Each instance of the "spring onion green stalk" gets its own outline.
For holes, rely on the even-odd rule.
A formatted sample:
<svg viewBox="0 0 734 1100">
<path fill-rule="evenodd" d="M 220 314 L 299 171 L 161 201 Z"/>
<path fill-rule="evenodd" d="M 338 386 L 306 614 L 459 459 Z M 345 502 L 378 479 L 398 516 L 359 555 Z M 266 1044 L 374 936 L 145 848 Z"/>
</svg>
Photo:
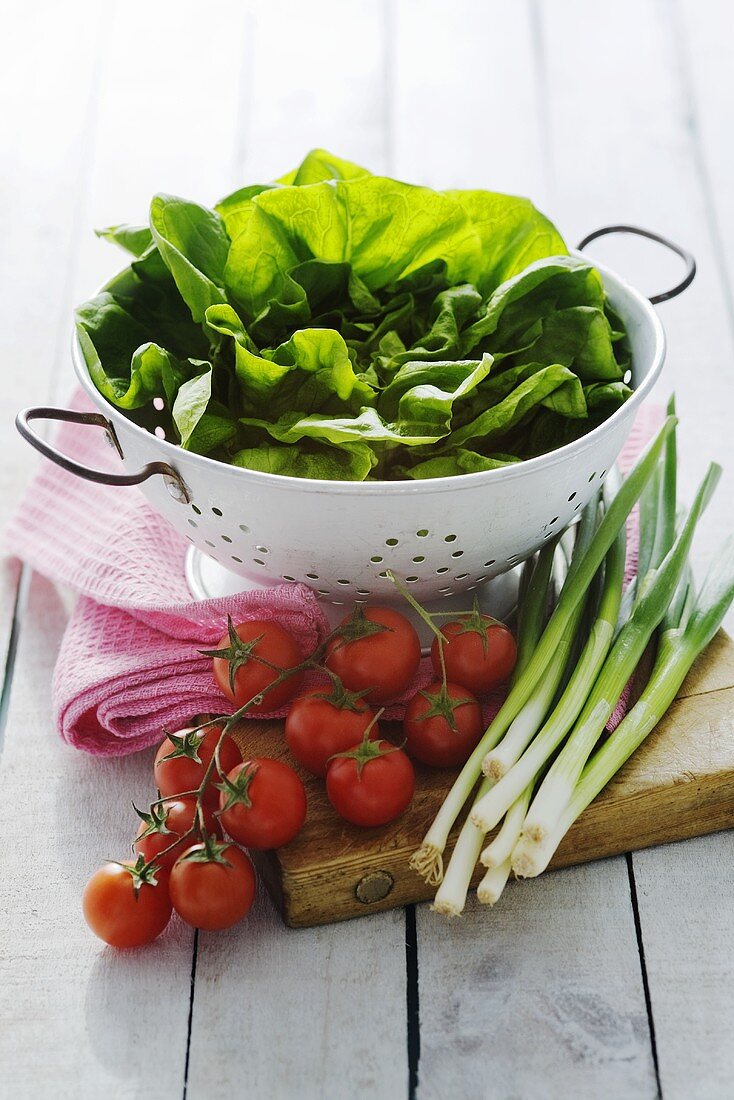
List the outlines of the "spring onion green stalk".
<svg viewBox="0 0 734 1100">
<path fill-rule="evenodd" d="M 512 867 L 519 876 L 535 875 L 544 870 L 563 837 L 573 823 L 653 730 L 675 698 L 694 661 L 710 643 L 734 599 L 734 539 L 729 538 L 709 572 L 698 599 L 687 577 L 666 618 L 655 662 L 648 682 L 637 703 L 586 765 L 550 839 L 541 846 L 520 842 L 513 853 Z"/>
<path fill-rule="evenodd" d="M 567 625 L 560 636 L 554 653 L 536 690 L 512 722 L 499 744 L 486 755 L 482 763 L 482 772 L 495 781 L 499 780 L 516 761 L 536 735 L 548 713 L 564 680 L 571 655 L 575 650 L 577 637 L 586 605 L 584 597 L 574 609 Z M 568 581 L 573 562 L 582 559 L 589 547 L 596 525 L 598 496 L 584 510 L 576 532 L 576 541 L 564 583 Z M 536 646 L 540 634 L 539 630 L 533 642 Z"/>
<path fill-rule="evenodd" d="M 533 566 L 527 570 L 523 566 L 523 581 L 518 597 L 517 655 L 511 683 L 516 682 L 526 666 L 542 632 L 547 613 L 548 591 L 556 548 L 559 540 L 557 536 L 542 548 Z"/>
<path fill-rule="evenodd" d="M 668 417 L 658 433 L 643 452 L 608 508 L 582 561 L 572 563 L 563 592 L 536 648 L 523 672 L 513 685 L 502 707 L 455 781 L 420 847 L 411 860 L 411 866 L 429 882 L 436 884 L 442 880 L 442 856 L 450 830 L 469 796 L 481 772 L 481 765 L 485 755 L 497 744 L 521 709 L 531 696 L 552 658 L 557 644 L 577 605 L 583 599 L 614 540 L 655 469 L 666 440 L 676 425 L 675 417 Z"/>
<path fill-rule="evenodd" d="M 490 868 L 486 872 L 477 889 L 477 897 L 480 903 L 491 906 L 498 902 L 508 881 L 511 870 L 511 861 L 509 857 L 504 863 L 497 867 Z"/>
<path fill-rule="evenodd" d="M 485 847 L 480 856 L 481 863 L 487 868 L 497 868 L 511 858 L 512 852 L 519 838 L 535 784 L 531 783 L 507 811 L 501 827 L 495 838 Z"/>
<path fill-rule="evenodd" d="M 488 831 L 494 827 L 552 755 L 574 724 L 606 658 L 614 637 L 620 604 L 625 564 L 626 533 L 624 525 L 620 530 L 605 559 L 604 584 L 596 616 L 586 643 L 564 692 L 555 709 L 538 735 L 517 761 L 475 807 L 476 823 Z"/>
<path fill-rule="evenodd" d="M 721 468 L 712 463 L 700 487 L 690 512 L 672 547 L 657 569 L 651 569 L 629 620 L 622 627 L 568 739 L 540 786 L 529 809 L 523 829 L 524 836 L 537 843 L 552 834 L 580 776 L 582 770 L 593 750 L 628 680 L 634 671 L 653 633 L 662 621 L 671 602 L 684 572 L 695 527 L 720 477 Z"/>
</svg>

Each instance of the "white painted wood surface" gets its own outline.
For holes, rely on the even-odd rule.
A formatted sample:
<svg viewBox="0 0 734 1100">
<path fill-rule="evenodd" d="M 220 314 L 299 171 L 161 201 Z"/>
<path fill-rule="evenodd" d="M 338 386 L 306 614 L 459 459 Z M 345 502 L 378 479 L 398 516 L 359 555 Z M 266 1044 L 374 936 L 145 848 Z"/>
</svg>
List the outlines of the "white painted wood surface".
<svg viewBox="0 0 734 1100">
<path fill-rule="evenodd" d="M 700 275 L 684 298 L 661 307 L 670 342 L 664 386 L 679 393 L 685 487 L 690 492 L 712 453 L 729 468 L 695 554 L 704 565 L 732 514 L 734 447 L 729 422 L 734 400 L 734 159 L 730 131 L 734 87 L 723 0 L 627 0 L 606 9 L 576 0 L 454 0 L 343 0 L 177 3 L 30 0 L 3 12 L 6 47 L 0 75 L 0 215 L 4 230 L 0 322 L 3 361 L 0 523 L 7 518 L 35 461 L 10 428 L 20 405 L 62 399 L 70 383 L 66 352 L 71 306 L 114 270 L 118 258 L 90 232 L 95 225 L 143 218 L 150 193 L 164 188 L 207 201 L 237 184 L 281 172 L 317 143 L 393 174 L 439 186 L 484 186 L 530 193 L 572 242 L 602 222 L 633 221 L 670 234 L 697 253 Z M 49 679 L 66 616 L 63 599 L 38 577 L 18 608 L 1 719 L 6 737 L 0 761 L 0 826 L 4 840 L 0 935 L 0 1096 L 188 1096 L 196 1100 L 250 1092 L 272 1097 L 399 1097 L 409 1093 L 409 1062 L 422 1097 L 609 1097 L 723 1098 L 731 1095 L 734 1055 L 729 1026 L 734 1008 L 732 837 L 724 834 L 550 875 L 537 883 L 510 886 L 502 906 L 447 926 L 424 907 L 417 911 L 417 953 L 412 944 L 412 915 L 400 911 L 329 929 L 286 931 L 262 896 L 250 921 L 226 936 L 193 938 L 178 925 L 149 950 L 122 957 L 96 944 L 78 913 L 81 885 L 100 857 L 123 854 L 130 828 L 128 797 L 146 798 L 149 760 L 91 761 L 59 744 L 49 711 Z M 650 293 L 676 278 L 678 268 L 662 254 L 625 240 L 597 251 Z M 5 567 L 0 592 L 0 647 L 7 652 L 19 570 Z"/>
</svg>

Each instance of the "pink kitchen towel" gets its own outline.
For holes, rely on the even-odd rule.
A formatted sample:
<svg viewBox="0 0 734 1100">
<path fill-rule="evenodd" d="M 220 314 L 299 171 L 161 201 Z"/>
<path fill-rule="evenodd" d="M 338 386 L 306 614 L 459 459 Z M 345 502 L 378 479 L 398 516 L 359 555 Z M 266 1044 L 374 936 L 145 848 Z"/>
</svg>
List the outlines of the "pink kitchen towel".
<svg viewBox="0 0 734 1100">
<path fill-rule="evenodd" d="M 160 739 L 162 728 L 180 728 L 196 713 L 231 713 L 232 708 L 213 683 L 210 660 L 200 655 L 198 649 L 213 647 L 225 631 L 228 612 L 236 622 L 254 618 L 273 619 L 294 633 L 307 654 L 327 633 L 326 617 L 312 591 L 304 585 L 283 584 L 267 591 L 199 602 L 191 598 L 183 570 L 188 543 L 149 505 L 138 489 L 102 486 L 82 480 L 44 460 L 5 533 L 6 549 L 52 580 L 80 594 L 65 633 L 54 674 L 53 700 L 60 733 L 67 742 L 92 754 L 121 755 L 148 747 Z M 86 465 L 115 469 L 116 460 L 98 429 L 63 424 L 55 440 L 60 450 Z M 662 419 L 658 407 L 642 407 L 619 463 L 625 471 Z M 426 660 L 407 695 L 429 682 L 430 669 Z M 631 522 L 628 570 L 633 570 L 636 557 L 636 526 Z M 486 702 L 486 715 L 490 718 L 501 700 L 497 697 Z M 74 407 L 87 408 L 84 397 L 76 395 Z M 402 710 L 398 704 L 387 716 L 398 717 Z M 622 718 L 624 699 L 614 719 Z"/>
</svg>

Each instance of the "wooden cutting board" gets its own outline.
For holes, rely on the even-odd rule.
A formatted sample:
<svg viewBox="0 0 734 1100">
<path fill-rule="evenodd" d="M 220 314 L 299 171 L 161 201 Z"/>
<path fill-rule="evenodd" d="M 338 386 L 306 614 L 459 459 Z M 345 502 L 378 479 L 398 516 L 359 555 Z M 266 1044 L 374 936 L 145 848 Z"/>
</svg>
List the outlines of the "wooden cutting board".
<svg viewBox="0 0 734 1100">
<path fill-rule="evenodd" d="M 662 843 L 709 833 L 734 826 L 734 642 L 721 631 L 689 674 L 673 706 L 649 738 L 569 831 L 551 863 L 551 868 L 576 864 Z M 419 845 L 456 773 L 417 766 L 416 794 L 410 809 L 396 822 L 377 829 L 360 829 L 340 819 L 327 800 L 323 783 L 301 771 L 308 795 L 308 818 L 299 836 L 284 849 L 255 855 L 259 872 L 288 926 L 304 927 L 343 920 L 430 898 L 434 892 L 409 866 L 410 857 Z M 246 754 L 279 757 L 294 765 L 283 739 L 283 722 L 243 722 L 234 734 Z"/>
</svg>

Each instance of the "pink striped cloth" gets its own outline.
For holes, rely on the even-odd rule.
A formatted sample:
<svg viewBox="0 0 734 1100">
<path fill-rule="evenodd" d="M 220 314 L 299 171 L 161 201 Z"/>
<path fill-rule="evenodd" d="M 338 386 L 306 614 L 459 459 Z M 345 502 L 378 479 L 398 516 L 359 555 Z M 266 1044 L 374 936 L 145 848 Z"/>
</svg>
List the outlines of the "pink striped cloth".
<svg viewBox="0 0 734 1100">
<path fill-rule="evenodd" d="M 327 633 L 326 618 L 312 591 L 304 585 L 285 584 L 266 591 L 204 601 L 192 600 L 184 576 L 184 559 L 188 543 L 149 505 L 138 489 L 101 486 L 83 481 L 47 462 L 43 462 L 4 534 L 6 549 L 58 584 L 72 588 L 80 595 L 64 635 L 54 674 L 53 702 L 60 734 L 66 742 L 95 755 L 121 755 L 143 749 L 159 741 L 162 728 L 178 729 L 199 712 L 231 713 L 232 708 L 213 682 L 210 660 L 201 656 L 197 650 L 214 646 L 225 632 L 228 612 L 236 622 L 254 618 L 273 619 L 294 633 L 305 654 Z M 83 464 L 114 469 L 116 460 L 99 431 L 63 424 L 56 439 L 61 450 Z M 641 410 L 621 458 L 622 470 L 628 467 L 660 421 L 660 409 L 652 407 Z M 386 717 L 401 717 L 401 703 L 430 679 L 430 665 L 424 660 L 415 681 Z M 629 570 L 636 562 L 636 522 L 630 523 Z M 502 699 L 499 694 L 485 702 L 486 717 L 492 717 Z M 77 394 L 73 405 L 84 409 L 85 399 Z M 613 721 L 618 722 L 624 712 L 624 699 Z"/>
</svg>

